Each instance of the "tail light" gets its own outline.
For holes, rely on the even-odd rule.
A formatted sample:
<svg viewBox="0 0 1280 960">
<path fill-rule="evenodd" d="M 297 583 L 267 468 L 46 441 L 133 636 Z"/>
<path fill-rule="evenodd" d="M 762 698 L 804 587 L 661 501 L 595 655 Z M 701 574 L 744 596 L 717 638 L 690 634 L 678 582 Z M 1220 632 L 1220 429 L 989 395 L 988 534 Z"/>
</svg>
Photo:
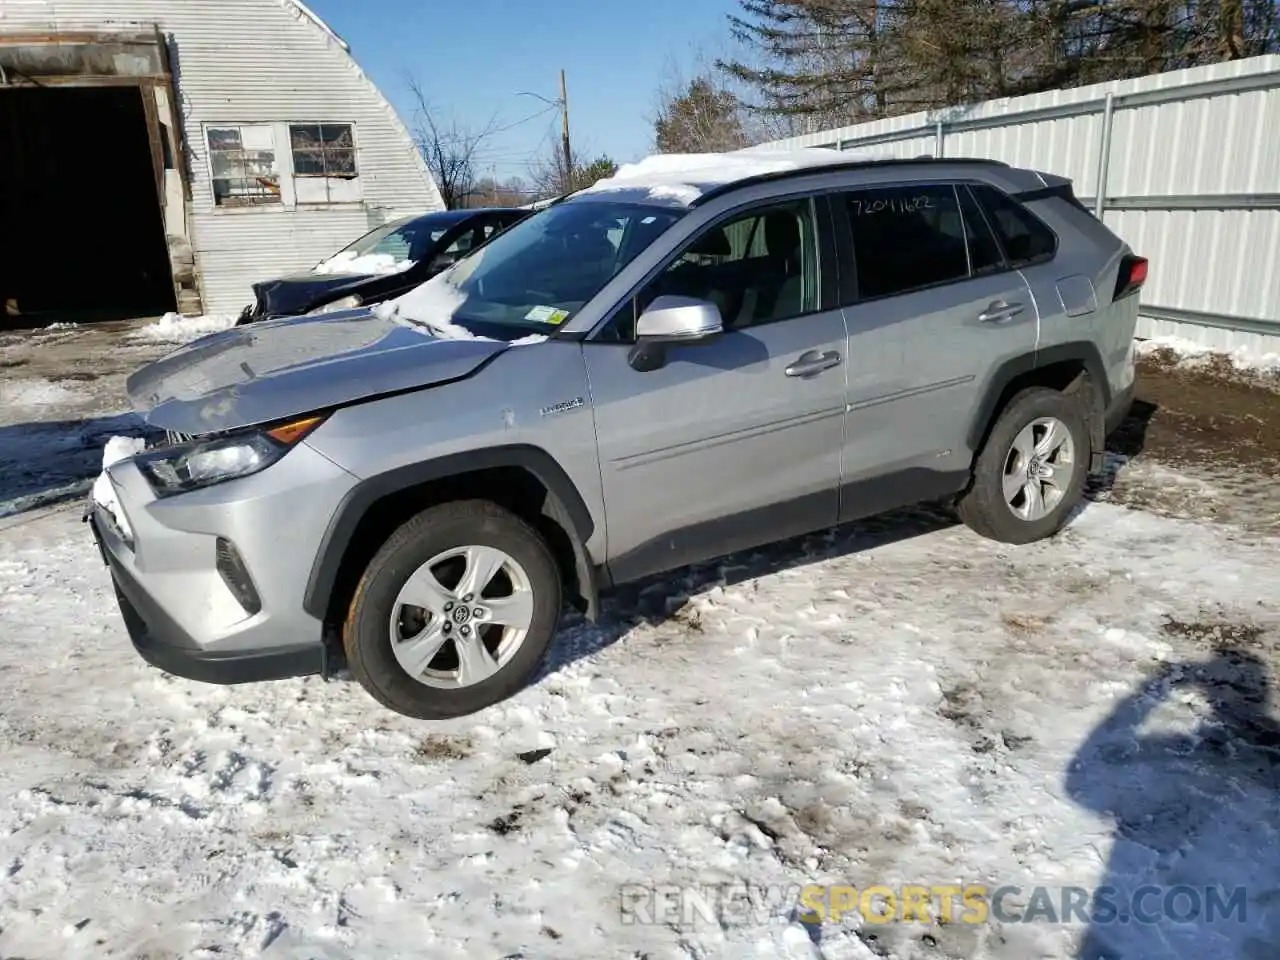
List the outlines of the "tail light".
<svg viewBox="0 0 1280 960">
<path fill-rule="evenodd" d="M 1124 257 L 1121 261 L 1114 299 L 1117 300 L 1137 293 L 1145 283 L 1148 273 L 1148 259 L 1130 254 Z"/>
</svg>

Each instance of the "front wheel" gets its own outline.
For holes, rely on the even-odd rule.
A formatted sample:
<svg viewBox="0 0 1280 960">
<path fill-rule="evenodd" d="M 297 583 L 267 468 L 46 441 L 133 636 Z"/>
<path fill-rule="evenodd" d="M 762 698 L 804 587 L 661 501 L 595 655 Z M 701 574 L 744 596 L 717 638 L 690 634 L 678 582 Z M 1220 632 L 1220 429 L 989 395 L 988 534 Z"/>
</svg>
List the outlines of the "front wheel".
<svg viewBox="0 0 1280 960">
<path fill-rule="evenodd" d="M 972 483 L 956 504 L 961 520 L 984 537 L 1007 543 L 1025 544 L 1057 534 L 1082 496 L 1091 455 L 1090 437 L 1077 400 L 1052 389 L 1033 386 L 1015 395 L 999 416 L 975 464 Z"/>
<path fill-rule="evenodd" d="M 509 697 L 522 688 L 539 665 L 555 633 L 561 607 L 561 580 L 554 558 L 538 533 L 520 518 L 487 500 L 447 503 L 423 511 L 399 528 L 371 561 L 356 590 L 343 631 L 344 650 L 353 675 L 374 698 L 394 711 L 421 719 L 445 719 L 479 711 Z"/>
</svg>

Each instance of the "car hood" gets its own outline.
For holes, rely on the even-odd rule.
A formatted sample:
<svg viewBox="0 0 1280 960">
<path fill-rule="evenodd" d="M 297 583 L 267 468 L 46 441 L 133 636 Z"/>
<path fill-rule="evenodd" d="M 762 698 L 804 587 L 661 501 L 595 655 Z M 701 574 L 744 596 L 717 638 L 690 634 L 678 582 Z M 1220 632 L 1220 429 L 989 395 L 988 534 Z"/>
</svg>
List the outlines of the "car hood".
<svg viewBox="0 0 1280 960">
<path fill-rule="evenodd" d="M 341 273 L 337 274 L 304 274 L 260 282 L 252 285 L 259 310 L 265 315 L 272 316 L 293 315 L 303 313 L 318 305 L 321 300 L 327 302 L 359 291 L 361 287 L 377 277 L 370 274 Z"/>
<path fill-rule="evenodd" d="M 233 328 L 201 338 L 134 373 L 125 384 L 132 404 L 156 427 L 184 434 L 200 435 L 279 420 L 364 399 L 465 378 L 508 347 L 506 342 L 484 339 L 443 339 L 429 334 L 426 329 L 379 318 L 366 309 L 314 316 L 271 320 Z"/>
</svg>

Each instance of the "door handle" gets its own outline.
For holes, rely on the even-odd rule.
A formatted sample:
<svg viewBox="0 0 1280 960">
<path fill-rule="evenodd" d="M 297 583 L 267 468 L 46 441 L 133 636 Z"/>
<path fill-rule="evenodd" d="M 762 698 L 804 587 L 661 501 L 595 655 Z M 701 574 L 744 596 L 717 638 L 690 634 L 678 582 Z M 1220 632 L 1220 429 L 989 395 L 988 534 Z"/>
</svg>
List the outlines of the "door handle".
<svg viewBox="0 0 1280 960">
<path fill-rule="evenodd" d="M 808 351 L 785 369 L 785 374 L 789 377 L 805 377 L 812 376 L 838 365 L 841 361 L 841 355 L 835 351 L 820 352 L 816 351 Z"/>
<path fill-rule="evenodd" d="M 1002 300 L 992 302 L 978 317 L 979 322 L 992 323 L 1011 319 L 1024 311 L 1025 307 L 1020 303 L 1011 303 Z"/>
</svg>

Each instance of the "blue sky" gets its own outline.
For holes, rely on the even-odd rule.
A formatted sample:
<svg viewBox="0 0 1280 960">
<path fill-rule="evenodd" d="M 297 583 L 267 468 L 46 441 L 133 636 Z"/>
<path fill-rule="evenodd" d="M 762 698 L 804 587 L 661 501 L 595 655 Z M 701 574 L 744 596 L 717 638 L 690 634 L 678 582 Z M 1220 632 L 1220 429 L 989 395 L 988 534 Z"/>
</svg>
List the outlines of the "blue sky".
<svg viewBox="0 0 1280 960">
<path fill-rule="evenodd" d="M 555 100 L 560 68 L 567 70 L 572 143 L 578 156 L 608 155 L 623 163 L 650 151 L 655 92 L 673 63 L 686 69 L 698 56 L 713 56 L 729 48 L 726 15 L 738 7 L 732 0 L 432 0 L 309 0 L 309 6 L 351 45 L 353 55 L 410 124 L 413 116 L 406 78 L 415 76 L 441 115 L 478 128 L 496 115 L 499 125 L 512 124 L 547 107 L 540 100 L 516 94 L 527 90 Z M 532 156 L 542 153 L 549 138 L 559 138 L 559 112 L 552 111 L 487 140 L 479 160 L 482 174 L 494 173 L 501 179 L 524 174 Z"/>
</svg>

